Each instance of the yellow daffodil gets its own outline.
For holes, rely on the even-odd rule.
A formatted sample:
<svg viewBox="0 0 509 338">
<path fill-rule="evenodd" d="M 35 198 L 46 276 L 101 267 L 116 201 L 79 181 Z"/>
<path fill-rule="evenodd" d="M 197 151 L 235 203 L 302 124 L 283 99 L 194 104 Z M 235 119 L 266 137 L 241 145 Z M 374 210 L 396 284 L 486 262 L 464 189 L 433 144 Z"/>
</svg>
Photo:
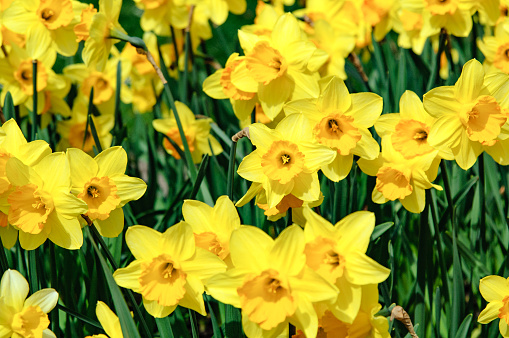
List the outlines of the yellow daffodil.
<svg viewBox="0 0 509 338">
<path fill-rule="evenodd" d="M 304 230 L 306 241 L 305 252 L 306 264 L 329 282 L 335 285 L 340 291 L 338 296 L 328 307 L 336 317 L 347 323 L 352 323 L 357 315 L 361 304 L 362 285 L 383 282 L 388 276 L 390 271 L 369 257 L 365 254 L 370 241 L 370 237 L 375 225 L 374 213 L 363 211 L 356 212 L 345 217 L 334 226 L 326 220 L 309 209 L 303 209 L 306 222 Z"/>
<path fill-rule="evenodd" d="M 28 143 L 19 127 L 14 119 L 5 122 L 0 129 L 0 193 L 0 210 L 2 210 L 0 213 L 0 236 L 4 247 L 9 248 L 13 247 L 18 237 L 18 230 L 8 223 L 8 205 L 7 198 L 13 189 L 6 173 L 6 166 L 9 159 L 13 157 L 17 158 L 25 164 L 29 166 L 35 165 L 43 158 L 51 153 L 51 149 L 45 141 L 39 140 L 33 141 Z"/>
<path fill-rule="evenodd" d="M 483 145 L 489 146 L 494 144 L 502 131 L 502 127 L 506 122 L 507 116 L 502 110 L 497 100 L 488 90 L 484 81 L 484 72 L 482 66 L 477 60 L 473 59 L 466 63 L 460 77 L 454 86 L 446 86 L 433 89 L 424 95 L 423 105 L 427 112 L 437 119 L 431 128 L 428 137 L 428 141 L 431 146 L 440 148 L 445 147 L 450 148 L 458 165 L 465 170 L 473 166 L 478 156 L 483 150 Z"/>
<path fill-rule="evenodd" d="M 407 90 L 402 95 L 399 103 L 400 113 L 385 114 L 379 117 L 375 124 L 375 128 L 378 135 L 383 138 L 390 136 L 393 148 L 400 153 L 405 159 L 411 159 L 417 156 L 424 155 L 434 152 L 439 152 L 428 144 L 428 135 L 432 126 L 436 119 L 425 111 L 422 102 L 414 92 Z M 441 158 L 452 160 L 453 156 L 450 150 L 443 150 L 440 154 Z"/>
<path fill-rule="evenodd" d="M 419 213 L 423 211 L 425 206 L 425 189 L 435 188 L 439 190 L 443 190 L 440 186 L 430 183 L 436 178 L 440 159 L 435 151 L 422 155 L 416 156 L 410 159 L 405 158 L 401 153 L 394 149 L 392 135 L 382 139 L 382 151 L 377 159 L 371 160 L 360 159 L 357 163 L 363 172 L 370 176 L 376 176 L 376 184 L 372 194 L 372 198 L 375 203 L 381 204 L 398 199 L 407 210 L 414 213 Z"/>
<path fill-rule="evenodd" d="M 123 335 L 119 319 L 113 311 L 102 301 L 98 301 L 96 307 L 96 316 L 107 335 L 101 334 L 84 337 L 87 338 L 123 338 Z"/>
<path fill-rule="evenodd" d="M 291 209 L 293 219 L 295 223 L 299 224 L 297 219 L 300 215 L 301 209 L 308 207 L 315 207 L 320 205 L 323 201 L 323 196 L 320 192 L 320 197 L 315 201 L 304 201 L 296 197 L 292 194 L 285 195 L 275 207 L 269 208 L 267 200 L 267 194 L 261 183 L 252 183 L 246 194 L 236 203 L 236 207 L 242 207 L 255 197 L 255 204 L 260 208 L 264 210 L 264 213 L 270 221 L 275 221 L 287 215 L 287 211 Z"/>
<path fill-rule="evenodd" d="M 99 11 L 93 15 L 89 30 L 89 36 L 86 40 L 82 55 L 84 61 L 87 66 L 95 70 L 101 71 L 105 70 L 112 46 L 115 42 L 119 42 L 115 38 L 117 33 L 126 34 L 125 30 L 120 25 L 118 20 L 122 3 L 122 0 L 99 0 Z"/>
<path fill-rule="evenodd" d="M 79 148 L 89 154 L 94 154 L 93 148 L 95 144 L 91 131 L 90 124 L 86 132 L 88 114 L 87 116 L 88 104 L 87 99 L 83 96 L 78 96 L 74 102 L 71 118 L 67 120 L 57 121 L 57 131 L 60 136 L 60 140 L 56 147 L 60 151 L 65 151 L 68 147 Z M 104 149 L 110 146 L 112 141 L 112 136 L 110 133 L 114 126 L 114 116 L 110 113 L 109 115 L 91 116 L 94 123 L 101 146 Z"/>
<path fill-rule="evenodd" d="M 241 227 L 240 219 L 233 203 L 227 196 L 222 196 L 217 199 L 215 206 L 211 207 L 202 202 L 193 200 L 185 200 L 182 208 L 182 212 L 184 219 L 192 228 L 194 235 L 196 246 L 209 251 L 225 261 L 230 267 L 231 264 L 229 244 L 232 231 Z"/>
<path fill-rule="evenodd" d="M 172 313 L 178 305 L 192 309 L 202 315 L 206 315 L 203 298 L 204 282 L 213 275 L 223 272 L 226 268 L 226 264 L 217 256 L 208 251 L 196 246 L 191 226 L 184 222 L 180 222 L 162 233 L 147 227 L 138 225 L 130 227 L 126 233 L 126 242 L 136 260 L 126 267 L 116 270 L 113 275 L 118 285 L 127 288 L 141 294 L 144 306 L 148 313 L 157 318 L 165 317 Z"/>
<path fill-rule="evenodd" d="M 12 49 L 9 53 L 7 58 L 0 59 L 0 82 L 3 86 L 1 97 L 2 103 L 5 98 L 6 93 L 10 92 L 12 96 L 14 105 L 24 104 L 28 110 L 33 110 L 33 102 L 27 100 L 33 96 L 33 63 L 32 65 L 33 57 L 26 50 L 21 48 L 16 45 L 12 45 Z M 56 54 L 50 52 L 41 55 L 37 62 L 37 81 L 38 103 L 38 113 L 43 111 L 45 107 L 51 104 L 50 96 L 47 96 L 46 92 L 63 91 L 67 88 L 67 84 L 64 79 L 56 75 L 52 69 L 56 59 Z"/>
<path fill-rule="evenodd" d="M 220 69 L 205 79 L 203 83 L 203 90 L 206 94 L 215 99 L 229 99 L 235 114 L 240 121 L 249 120 L 257 101 L 256 92 L 248 92 L 241 89 L 245 87 L 250 90 L 250 88 L 257 88 L 258 84 L 254 79 L 247 74 L 246 61 L 245 57 L 240 57 L 238 53 L 233 53 L 228 59 L 224 69 Z M 234 85 L 232 76 L 236 76 L 235 81 L 236 85 Z"/>
<path fill-rule="evenodd" d="M 285 196 L 291 194 L 303 201 L 312 202 L 318 200 L 320 196 L 320 189 L 317 171 L 323 166 L 333 161 L 337 152 L 325 146 L 316 143 L 305 127 L 306 121 L 303 115 L 293 114 L 281 120 L 274 131 L 262 124 L 256 123 L 249 127 L 251 142 L 256 146 L 256 150 L 244 158 L 237 171 L 239 175 L 247 180 L 261 184 L 266 193 L 266 198 L 269 209 L 277 206 Z"/>
<path fill-rule="evenodd" d="M 472 11 L 477 11 L 479 15 L 479 22 L 484 25 L 488 26 L 494 26 L 497 22 L 500 16 L 501 10 L 503 5 L 500 0 L 474 0 L 474 3 L 472 7 Z"/>
<path fill-rule="evenodd" d="M 65 56 L 71 56 L 76 53 L 78 45 L 76 41 L 76 36 L 73 29 L 75 24 L 79 22 L 79 17 L 82 10 L 87 6 L 78 1 L 68 0 L 38 0 L 32 1 L 22 0 L 13 2 L 5 11 L 3 17 L 3 22 L 6 27 L 14 32 L 26 35 L 27 43 L 27 49 L 29 53 L 34 59 L 38 59 L 46 53 L 48 49 L 52 49 Z"/>
<path fill-rule="evenodd" d="M 266 115 L 273 121 L 280 112 L 284 103 L 291 99 L 297 99 L 315 97 L 319 96 L 318 76 L 316 72 L 328 58 L 322 58 L 320 62 L 309 63 L 314 54 L 319 52 L 312 42 L 307 40 L 296 19 L 292 14 L 287 13 L 279 18 L 274 27 L 269 38 L 245 32 L 239 31 L 239 40 L 246 56 L 245 60 L 248 75 L 257 82 L 257 86 L 247 86 L 247 82 L 233 73 L 231 79 L 234 86 L 248 92 L 257 92 L 260 103 Z M 236 70 L 243 72 L 243 68 L 236 68 Z M 237 84 L 237 79 L 243 83 Z"/>
<path fill-rule="evenodd" d="M 0 282 L 0 336 L 5 337 L 56 337 L 54 333 L 48 329 L 50 322 L 47 314 L 55 307 L 58 301 L 58 293 L 53 289 L 48 288 L 40 290 L 36 292 L 27 298 L 29 291 L 29 286 L 26 280 L 18 271 L 8 269 L 4 273 Z"/>
<path fill-rule="evenodd" d="M 338 153 L 333 163 L 325 163 L 320 168 L 328 178 L 336 182 L 346 177 L 350 171 L 353 161 L 353 154 L 369 160 L 376 158 L 379 153 L 379 145 L 373 138 L 369 130 L 382 112 L 382 98 L 372 93 L 364 93 L 350 94 L 344 82 L 337 77 L 333 77 L 325 86 L 318 99 L 307 99 L 292 101 L 285 105 L 284 110 L 287 115 L 300 114 L 304 115 L 309 121 L 310 130 L 308 132 L 314 136 L 317 142 Z"/>
<path fill-rule="evenodd" d="M 176 29 L 184 29 L 188 25 L 189 13 L 187 5 L 185 1 L 171 0 L 134 0 L 136 6 L 143 10 L 143 13 L 140 22 L 141 27 L 145 32 L 152 31 L 156 34 L 162 36 L 170 36 L 170 26 L 172 26 Z"/>
<path fill-rule="evenodd" d="M 127 163 L 127 154 L 122 147 L 117 146 L 105 150 L 93 158 L 81 150 L 74 148 L 68 148 L 66 154 L 70 164 L 72 187 L 71 192 L 86 203 L 88 207 L 86 214 L 96 225 L 100 235 L 107 237 L 116 237 L 122 232 L 124 224 L 124 216 L 122 208 L 127 202 L 138 199 L 145 193 L 147 186 L 143 180 L 125 175 Z"/>
<path fill-rule="evenodd" d="M 414 53 L 421 55 L 428 37 L 429 36 L 424 35 L 422 30 L 424 23 L 422 8 L 413 6 L 413 3 L 402 1 L 400 6 L 396 12 L 394 18 L 394 31 L 398 33 L 398 45 L 404 48 L 412 49 Z"/>
<path fill-rule="evenodd" d="M 260 36 L 264 35 L 270 37 L 273 28 L 279 17 L 285 13 L 283 7 L 275 5 L 258 0 L 256 8 L 256 16 L 254 19 L 254 25 L 246 25 L 241 28 L 244 32 L 252 33 Z"/>
<path fill-rule="evenodd" d="M 19 240 L 22 248 L 29 250 L 35 249 L 44 243 L 48 238 L 57 245 L 67 249 L 78 249 L 82 246 L 83 237 L 81 227 L 77 218 L 88 210 L 86 203 L 71 194 L 71 181 L 69 163 L 64 153 L 54 153 L 43 157 L 36 165 L 28 166 L 18 159 L 13 157 L 6 162 L 6 174 L 11 185 L 16 188 L 7 196 L 8 206 L 2 205 L 2 210 L 7 213 L 9 223 L 19 229 Z"/>
<path fill-rule="evenodd" d="M 112 114 L 114 106 L 114 94 L 116 89 L 117 63 L 114 59 L 108 60 L 106 68 L 102 71 L 95 70 L 94 68 L 88 67 L 84 64 L 73 64 L 65 67 L 63 73 L 67 77 L 73 82 L 78 84 L 80 88 L 80 93 L 77 95 L 83 95 L 86 99 L 88 101 L 91 89 L 94 88 L 94 94 L 93 102 L 101 113 L 106 114 Z M 127 96 L 121 98 L 124 101 L 131 101 L 130 95 L 130 91 L 126 85 L 122 83 L 121 88 L 121 92 Z M 125 79 L 125 74 L 123 71 L 121 78 Z"/>
<path fill-rule="evenodd" d="M 196 119 L 192 111 L 183 103 L 176 101 L 175 103 L 189 147 L 194 163 L 200 163 L 204 154 L 213 155 L 219 155 L 223 150 L 219 143 L 210 133 L 212 120 L 209 118 Z M 162 119 L 157 119 L 153 121 L 153 125 L 154 129 L 170 138 L 183 150 L 183 144 L 179 132 L 175 118 L 172 113 L 171 117 L 167 117 Z M 163 146 L 168 153 L 177 159 L 180 159 L 180 155 L 169 141 L 166 138 L 163 142 Z"/>
<path fill-rule="evenodd" d="M 209 279 L 206 289 L 213 297 L 222 302 L 242 309 L 242 321 L 244 331 L 248 337 L 274 337 L 280 333 L 291 323 L 310 337 L 315 337 L 318 327 L 318 318 L 312 304 L 316 302 L 334 300 L 337 296 L 337 288 L 332 285 L 307 266 L 304 251 L 305 242 L 303 230 L 298 225 L 293 225 L 285 229 L 275 241 L 259 228 L 249 226 L 235 230 L 232 234 L 230 242 L 231 257 L 235 267 L 225 273 L 219 274 Z"/>
<path fill-rule="evenodd" d="M 478 43 L 481 50 L 485 57 L 484 65 L 490 69 L 495 68 L 509 74 L 509 19 L 506 19 L 498 23 L 496 27 L 494 36 L 484 36 L 482 41 Z"/>
<path fill-rule="evenodd" d="M 508 309 L 509 303 L 509 280 L 500 276 L 493 275 L 480 279 L 479 290 L 482 296 L 488 303 L 485 309 L 483 309 L 478 318 L 478 322 L 482 324 L 486 324 L 497 318 L 500 318 L 499 325 L 500 334 L 504 337 L 509 337 L 509 313 Z"/>
<path fill-rule="evenodd" d="M 471 19 L 472 2 L 468 0 L 402 0 L 401 3 L 402 8 L 409 8 L 414 12 L 422 14 L 422 34 L 427 37 L 440 33 L 441 28 L 445 28 L 447 32 L 455 36 L 462 37 L 467 37 L 472 28 L 472 17 Z M 405 19 L 410 21 L 410 18 Z"/>
</svg>

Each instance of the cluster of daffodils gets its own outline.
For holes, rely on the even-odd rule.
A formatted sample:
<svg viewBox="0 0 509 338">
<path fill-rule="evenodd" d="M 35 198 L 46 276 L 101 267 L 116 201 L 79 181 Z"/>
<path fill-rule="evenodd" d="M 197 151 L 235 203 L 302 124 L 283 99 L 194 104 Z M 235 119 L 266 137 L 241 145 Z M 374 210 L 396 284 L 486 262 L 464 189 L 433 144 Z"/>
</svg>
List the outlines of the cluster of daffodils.
<svg viewBox="0 0 509 338">
<path fill-rule="evenodd" d="M 146 226 L 133 226 L 126 231 L 126 242 L 135 260 L 126 267 L 115 270 L 114 277 L 117 284 L 141 294 L 144 306 L 148 313 L 157 318 L 165 317 L 174 311 L 177 306 L 186 307 L 206 316 L 203 293 L 207 293 L 219 301 L 241 309 L 243 330 L 248 337 L 269 337 L 276 336 L 287 330 L 289 322 L 308 337 L 315 337 L 319 331 L 335 333 L 342 332 L 347 336 L 359 332 L 381 337 L 389 337 L 387 318 L 376 315 L 379 310 L 377 285 L 388 277 L 390 271 L 367 256 L 366 252 L 375 223 L 374 213 L 364 211 L 353 213 L 334 225 L 308 209 L 304 210 L 302 227 L 296 224 L 289 226 L 275 240 L 257 227 L 242 224 L 233 204 L 226 196 L 221 196 L 213 208 L 199 201 L 185 200 L 183 207 L 184 220 L 161 233 Z"/>
<path fill-rule="evenodd" d="M 94 223 L 101 235 L 108 237 L 116 237 L 123 231 L 124 219 L 122 208 L 127 202 L 139 199 L 146 191 L 146 185 L 141 179 L 126 176 L 127 155 L 122 147 L 110 147 L 93 158 L 80 149 L 70 148 L 65 152 L 52 152 L 48 144 L 41 140 L 27 142 L 15 120 L 9 120 L 0 129 L 0 209 L 1 213 L 0 236 L 3 245 L 7 248 L 13 247 L 18 238 L 22 248 L 29 250 L 36 249 L 48 239 L 59 246 L 68 249 L 79 249 L 83 242 L 82 225 L 86 224 L 83 217 Z"/>
<path fill-rule="evenodd" d="M 245 56 L 231 55 L 225 69 L 218 71 L 204 81 L 204 91 L 213 97 L 220 98 L 229 97 L 233 107 L 246 109 L 241 115 L 248 114 L 257 105 L 273 122 L 268 126 L 258 122 L 249 126 L 250 139 L 257 149 L 244 158 L 238 169 L 239 176 L 254 183 L 236 206 L 242 206 L 254 197 L 269 219 L 274 220 L 284 215 L 289 208 L 313 207 L 319 205 L 322 199 L 317 173 L 320 169 L 328 179 L 336 182 L 345 178 L 350 172 L 354 157 L 359 157 L 358 165 L 367 175 L 376 176 L 376 185 L 371 196 L 376 203 L 399 200 L 407 210 L 419 214 L 425 207 L 425 189 L 443 189 L 434 183 L 441 159 L 454 160 L 464 170 L 471 168 L 484 150 L 500 164 L 509 165 L 508 123 L 509 101 L 509 76 L 499 71 L 485 73 L 483 66 L 475 59 L 466 63 L 456 85 L 435 88 L 424 95 L 423 102 L 414 92 L 408 91 L 401 96 L 399 113 L 381 115 L 383 106 L 382 98 L 372 93 L 350 94 L 344 82 L 336 76 L 320 77 L 317 72 L 323 52 L 311 45 L 293 14 L 285 14 L 277 20 L 269 36 L 239 30 L 239 37 Z M 373 125 L 381 140 L 382 151 L 369 130 Z"/>
</svg>

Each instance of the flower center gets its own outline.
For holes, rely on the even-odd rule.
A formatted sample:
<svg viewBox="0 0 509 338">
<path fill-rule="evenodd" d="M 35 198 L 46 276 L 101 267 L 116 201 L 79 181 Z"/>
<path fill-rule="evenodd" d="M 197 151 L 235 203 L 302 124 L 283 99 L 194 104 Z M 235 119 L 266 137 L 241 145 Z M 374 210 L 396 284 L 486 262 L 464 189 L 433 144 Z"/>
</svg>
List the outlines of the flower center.
<svg viewBox="0 0 509 338">
<path fill-rule="evenodd" d="M 108 177 L 95 177 L 85 184 L 83 190 L 77 197 L 81 199 L 87 203 L 89 209 L 87 214 L 92 220 L 96 219 L 103 220 L 107 219 L 112 211 L 118 207 L 120 203 L 120 198 L 117 194 L 117 188 L 114 182 Z"/>
<path fill-rule="evenodd" d="M 268 269 L 257 275 L 249 277 L 245 280 L 242 286 L 237 289 L 240 298 L 242 309 L 248 315 L 249 320 L 257 324 L 264 330 L 269 330 L 275 327 L 287 318 L 295 313 L 297 305 L 292 296 L 289 287 L 276 270 Z"/>
<path fill-rule="evenodd" d="M 40 0 L 40 4 L 36 12 L 39 17 L 43 23 L 48 29 L 53 30 L 69 25 L 74 17 L 74 15 L 71 0 Z"/>
<path fill-rule="evenodd" d="M 86 78 L 83 82 L 82 88 L 82 92 L 88 97 L 93 86 L 94 90 L 94 94 L 93 103 L 97 105 L 106 102 L 111 99 L 114 92 L 114 89 L 109 80 L 105 77 L 103 73 L 94 71 L 90 76 Z"/>
<path fill-rule="evenodd" d="M 28 306 L 21 311 L 13 316 L 11 327 L 13 331 L 17 334 L 22 337 L 43 337 L 43 331 L 48 328 L 50 322 L 46 313 L 43 312 L 39 306 Z"/>
<path fill-rule="evenodd" d="M 403 199 L 412 193 L 413 189 L 409 182 L 411 178 L 409 173 L 405 174 L 405 173 L 397 169 L 388 166 L 384 166 L 380 168 L 377 174 L 376 189 L 382 193 L 384 197 L 390 200 Z"/>
<path fill-rule="evenodd" d="M 271 47 L 267 41 L 261 41 L 256 44 L 251 52 L 246 57 L 246 66 L 250 72 L 251 76 L 258 82 L 261 82 L 266 85 L 275 79 L 284 75 L 288 67 L 286 60 L 280 53 L 279 51 Z"/>
<path fill-rule="evenodd" d="M 33 75 L 32 71 L 33 67 L 32 60 L 24 60 L 20 62 L 17 70 L 14 73 L 14 77 L 19 83 L 21 88 L 26 95 L 31 96 L 33 95 Z M 37 61 L 37 91 L 40 92 L 46 88 L 47 84 L 48 75 L 43 64 L 39 61 Z"/>
<path fill-rule="evenodd" d="M 139 278 L 140 288 L 140 292 L 145 299 L 154 301 L 163 306 L 172 306 L 177 304 L 184 296 L 186 291 L 185 288 L 187 274 L 181 270 L 176 262 L 167 254 L 163 254 L 154 258 L 150 261 L 142 263 L 141 268 L 142 272 Z"/>
<path fill-rule="evenodd" d="M 344 269 L 346 262 L 343 256 L 338 253 L 335 248 L 336 242 L 330 238 L 326 238 L 319 236 L 312 241 L 307 243 L 305 248 L 306 264 L 321 275 L 328 281 L 333 284 L 337 281 L 337 279 L 343 276 Z"/>
<path fill-rule="evenodd" d="M 35 184 L 30 183 L 23 186 L 17 187 L 15 191 L 8 196 L 8 203 L 11 205 L 8 213 L 8 220 L 10 224 L 15 225 L 21 230 L 27 233 L 34 234 L 39 234 L 43 229 L 49 215 L 54 210 L 53 200 L 49 194 L 39 189 Z"/>
<path fill-rule="evenodd" d="M 279 183 L 284 184 L 288 183 L 295 177 L 302 172 L 304 165 L 304 154 L 300 152 L 298 146 L 294 143 L 284 140 L 280 140 L 278 141 L 274 141 L 268 151 L 262 157 L 261 164 L 264 172 L 270 179 L 279 181 Z"/>
<path fill-rule="evenodd" d="M 471 109 L 466 111 L 460 118 L 470 140 L 479 142 L 487 145 L 493 142 L 497 138 L 501 131 L 501 127 L 505 124 L 507 118 L 496 101 L 496 99 L 491 96 L 486 95 L 478 98 L 476 102 Z"/>
<path fill-rule="evenodd" d="M 88 8 L 83 9 L 80 18 L 81 19 L 80 23 L 76 24 L 74 28 L 74 30 L 78 42 L 83 40 L 84 41 L 88 39 L 89 35 L 89 31 L 93 15 L 94 16 L 96 12 L 97 14 L 97 8 L 96 10 L 91 3 Z"/>
<path fill-rule="evenodd" d="M 357 143 L 361 138 L 361 134 L 354 125 L 354 120 L 352 117 L 343 115 L 339 113 L 335 113 L 323 118 L 313 129 L 313 131 L 319 143 L 330 147 L 336 149 L 341 155 L 345 156 L 350 154 L 351 150 L 355 148 Z"/>
<path fill-rule="evenodd" d="M 419 121 L 402 119 L 396 126 L 391 138 L 394 148 L 403 155 L 407 159 L 413 158 L 417 156 L 426 154 L 434 150 L 427 142 L 427 139 L 429 131 L 429 127 L 425 124 Z"/>
<path fill-rule="evenodd" d="M 427 9 L 430 11 L 432 15 L 443 15 L 447 14 L 451 15 L 455 12 L 458 7 L 459 3 L 459 0 L 425 0 Z"/>
</svg>

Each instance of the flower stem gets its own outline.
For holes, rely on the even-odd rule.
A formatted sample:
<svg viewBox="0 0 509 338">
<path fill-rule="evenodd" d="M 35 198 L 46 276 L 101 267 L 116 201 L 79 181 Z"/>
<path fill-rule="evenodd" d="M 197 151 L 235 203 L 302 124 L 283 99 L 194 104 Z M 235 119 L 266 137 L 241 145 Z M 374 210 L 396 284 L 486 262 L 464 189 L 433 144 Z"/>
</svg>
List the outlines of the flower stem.
<svg viewBox="0 0 509 338">
<path fill-rule="evenodd" d="M 233 201 L 233 188 L 235 169 L 235 158 L 236 154 L 237 142 L 233 140 L 230 150 L 230 156 L 228 168 L 227 192 L 227 194 L 230 200 Z"/>
</svg>

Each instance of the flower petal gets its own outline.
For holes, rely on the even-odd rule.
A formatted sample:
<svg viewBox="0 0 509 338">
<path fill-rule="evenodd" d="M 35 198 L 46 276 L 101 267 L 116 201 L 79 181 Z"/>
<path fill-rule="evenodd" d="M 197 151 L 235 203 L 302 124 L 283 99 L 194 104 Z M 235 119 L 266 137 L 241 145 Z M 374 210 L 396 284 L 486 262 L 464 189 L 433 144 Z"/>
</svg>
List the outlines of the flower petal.
<svg viewBox="0 0 509 338">
<path fill-rule="evenodd" d="M 382 282 L 390 275 L 390 270 L 384 267 L 363 253 L 357 251 L 350 254 L 346 260 L 346 265 L 345 269 L 347 278 L 352 284 L 362 285 Z"/>
<path fill-rule="evenodd" d="M 11 307 L 16 311 L 21 311 L 26 298 L 29 292 L 29 285 L 25 278 L 18 271 L 9 269 L 3 274 L 0 284 L 0 298 L 2 298 L 5 304 Z"/>
<path fill-rule="evenodd" d="M 142 270 L 142 266 L 143 260 L 136 260 L 132 262 L 126 267 L 117 269 L 113 274 L 116 283 L 120 286 L 124 288 L 130 289 L 135 292 L 140 293 L 140 285 L 139 278 L 141 274 Z"/>
<path fill-rule="evenodd" d="M 329 82 L 324 89 L 317 101 L 317 108 L 322 112 L 328 112 L 339 111 L 344 113 L 350 108 L 352 101 L 348 90 L 343 80 L 340 79 L 334 76 Z"/>
<path fill-rule="evenodd" d="M 383 99 L 379 95 L 372 93 L 358 93 L 350 95 L 351 101 L 351 105 L 350 109 L 345 114 L 354 118 L 356 126 L 366 128 L 370 128 L 381 114 L 383 109 Z"/>
<path fill-rule="evenodd" d="M 472 102 L 479 96 L 484 80 L 484 72 L 483 67 L 480 62 L 475 59 L 472 59 L 466 63 L 463 68 L 462 72 L 459 78 L 454 87 L 455 96 L 458 101 L 464 103 L 468 103 Z"/>
<path fill-rule="evenodd" d="M 48 217 L 47 224 L 51 230 L 48 237 L 53 243 L 61 247 L 66 249 L 73 250 L 81 248 L 83 241 L 83 235 L 81 227 L 79 222 L 77 218 L 69 219 L 64 218 L 56 212 L 52 212 Z"/>
<path fill-rule="evenodd" d="M 233 262 L 236 267 L 241 267 L 244 269 L 255 271 L 261 271 L 265 270 L 269 267 L 268 256 L 268 252 L 272 249 L 274 242 L 272 238 L 262 230 L 253 226 L 247 226 L 234 230 L 230 239 L 230 254 Z"/>
<path fill-rule="evenodd" d="M 374 213 L 367 211 L 359 211 L 348 215 L 342 219 L 334 226 L 335 232 L 338 238 L 338 244 L 342 250 L 353 250 L 365 253 L 368 247 L 370 240 L 370 238 L 375 226 L 375 217 Z"/>
<path fill-rule="evenodd" d="M 501 301 L 492 301 L 487 304 L 486 308 L 482 310 L 478 317 L 478 322 L 482 324 L 486 324 L 498 318 L 498 317 L 500 310 L 504 305 L 505 304 Z"/>
<path fill-rule="evenodd" d="M 38 291 L 33 294 L 28 298 L 26 300 L 24 306 L 25 308 L 29 306 L 39 306 L 44 313 L 48 313 L 53 310 L 56 305 L 58 301 L 59 296 L 55 289 L 50 288 L 46 288 Z"/>
<path fill-rule="evenodd" d="M 500 276 L 492 275 L 481 279 L 479 285 L 479 290 L 483 298 L 488 302 L 498 301 L 502 301 L 505 297 L 509 295 L 509 280 Z"/>
<path fill-rule="evenodd" d="M 96 224 L 96 227 L 101 236 L 109 238 L 114 238 L 118 237 L 121 232 L 123 231 L 124 227 L 124 214 L 122 208 L 116 208 L 110 212 L 109 217 L 104 220 L 95 219 L 94 223 Z"/>
<path fill-rule="evenodd" d="M 111 179 L 117 187 L 117 195 L 121 200 L 119 207 L 123 206 L 130 201 L 137 200 L 143 196 L 146 191 L 147 187 L 146 183 L 141 179 L 136 177 L 132 177 L 124 175 L 110 177 Z"/>
<path fill-rule="evenodd" d="M 160 254 L 159 249 L 157 244 L 160 240 L 162 236 L 161 233 L 151 228 L 141 225 L 136 225 L 128 228 L 125 237 L 126 242 L 131 252 L 135 258 L 139 260 L 152 259 Z"/>
<path fill-rule="evenodd" d="M 107 176 L 111 176 L 117 174 L 124 174 L 126 169 L 127 163 L 127 155 L 124 149 L 120 146 L 115 146 L 105 150 L 99 154 L 94 158 L 98 165 L 99 169 L 97 175 L 99 177 Z"/>
<path fill-rule="evenodd" d="M 268 257 L 271 266 L 281 274 L 286 275 L 294 276 L 300 273 L 305 266 L 306 258 L 304 254 L 304 248 L 305 246 L 303 230 L 299 226 L 294 224 L 284 230 L 276 239 Z"/>
</svg>

